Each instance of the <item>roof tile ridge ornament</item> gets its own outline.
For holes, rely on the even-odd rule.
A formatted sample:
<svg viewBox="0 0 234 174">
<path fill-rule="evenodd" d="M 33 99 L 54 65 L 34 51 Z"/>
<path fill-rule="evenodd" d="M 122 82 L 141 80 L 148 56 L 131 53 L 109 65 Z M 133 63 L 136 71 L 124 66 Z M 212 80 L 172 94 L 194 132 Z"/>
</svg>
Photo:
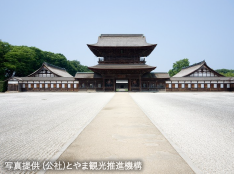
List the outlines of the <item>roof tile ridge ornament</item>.
<svg viewBox="0 0 234 174">
<path fill-rule="evenodd" d="M 186 69 L 200 64 L 205 64 L 206 63 L 205 60 L 202 61 L 189 66 L 185 67 L 181 68 L 183 69 Z"/>
</svg>

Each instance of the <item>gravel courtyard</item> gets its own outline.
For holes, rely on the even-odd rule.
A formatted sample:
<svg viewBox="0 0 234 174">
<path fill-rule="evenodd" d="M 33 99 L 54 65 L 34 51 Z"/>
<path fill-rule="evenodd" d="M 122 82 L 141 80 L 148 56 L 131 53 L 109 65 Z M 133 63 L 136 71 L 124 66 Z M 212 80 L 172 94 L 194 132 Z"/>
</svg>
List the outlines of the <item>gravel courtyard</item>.
<svg viewBox="0 0 234 174">
<path fill-rule="evenodd" d="M 154 123 L 173 143 L 177 145 L 182 152 L 184 154 L 204 173 L 230 174 L 234 172 L 234 93 L 222 93 L 218 92 L 216 93 L 134 93 L 130 94 L 133 98 L 146 114 Z"/>
<path fill-rule="evenodd" d="M 116 93 L 6 93 L 0 95 L 0 166 L 2 169 L 4 161 L 20 161 L 33 160 L 40 161 L 49 160 L 57 154 L 76 138 L 79 133 L 99 112 L 111 99 Z M 215 93 L 178 93 L 128 93 L 141 108 L 144 112 L 169 140 L 173 144 L 174 144 L 180 149 L 182 153 L 190 159 L 196 167 L 200 169 L 203 173 L 232 174 L 234 169 L 234 93 L 217 92 Z"/>
<path fill-rule="evenodd" d="M 18 161 L 34 160 L 38 161 L 48 160 L 59 152 L 63 146 L 66 146 L 66 143 L 73 140 L 78 134 L 98 113 L 110 100 L 114 95 L 114 93 L 11 93 L 0 94 L 0 164 L 2 169 L 4 161 L 13 161 L 20 160 Z"/>
</svg>

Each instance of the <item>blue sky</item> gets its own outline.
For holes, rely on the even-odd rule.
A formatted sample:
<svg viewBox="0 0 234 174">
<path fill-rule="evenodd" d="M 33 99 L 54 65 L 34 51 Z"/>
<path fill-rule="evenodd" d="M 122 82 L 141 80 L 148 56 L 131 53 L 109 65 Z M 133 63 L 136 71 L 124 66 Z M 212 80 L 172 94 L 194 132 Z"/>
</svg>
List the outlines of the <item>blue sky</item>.
<svg viewBox="0 0 234 174">
<path fill-rule="evenodd" d="M 184 58 L 188 58 L 191 64 L 205 60 L 210 67 L 216 69 L 226 68 L 234 69 L 234 0 L 170 0 L 166 1 L 158 0 L 120 0 L 116 1 L 112 0 L 65 0 L 0 0 L 0 39 L 13 45 L 19 45 L 34 46 L 40 48 L 41 50 L 64 54 L 68 60 L 79 60 L 83 65 L 91 66 L 97 64 L 97 59 L 89 49 L 86 44 L 91 44 L 96 43 L 100 34 L 144 34 L 148 43 L 158 44 L 150 56 L 146 58 L 147 64 L 157 67 L 156 72 L 166 72 L 171 69 L 174 62 Z"/>
</svg>

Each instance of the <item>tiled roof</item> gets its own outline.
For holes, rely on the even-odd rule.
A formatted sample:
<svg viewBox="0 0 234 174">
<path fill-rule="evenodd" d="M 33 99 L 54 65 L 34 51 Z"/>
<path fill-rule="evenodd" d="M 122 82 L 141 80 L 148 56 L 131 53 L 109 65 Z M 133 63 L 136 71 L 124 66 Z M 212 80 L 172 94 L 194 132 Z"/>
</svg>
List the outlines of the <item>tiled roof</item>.
<svg viewBox="0 0 234 174">
<path fill-rule="evenodd" d="M 96 73 L 90 72 L 77 72 L 75 76 L 75 78 L 102 78 L 102 76 Z"/>
<path fill-rule="evenodd" d="M 28 77 L 29 77 L 38 72 L 43 66 L 47 69 L 50 70 L 50 71 L 58 76 L 63 77 L 74 77 L 68 73 L 65 68 L 62 68 L 48 63 L 44 62 L 40 68 L 32 73 L 33 74 L 28 75 Z"/>
<path fill-rule="evenodd" d="M 51 71 L 59 76 L 64 77 L 72 77 L 72 75 L 71 75 L 67 72 L 65 68 L 61 68 L 47 63 L 44 63 L 45 66 Z"/>
<path fill-rule="evenodd" d="M 155 44 L 150 44 L 146 42 L 146 39 L 144 35 L 142 34 L 101 34 L 103 35 L 99 36 L 98 41 L 96 44 L 87 44 L 92 46 L 109 47 L 116 47 L 127 46 L 132 47 L 136 46 L 137 47 L 142 46 L 146 46 L 157 45 Z"/>
<path fill-rule="evenodd" d="M 212 81 L 227 80 L 232 80 L 233 82 L 234 78 L 234 77 L 171 77 L 170 80 L 173 81 Z"/>
<path fill-rule="evenodd" d="M 168 73 L 164 72 L 150 72 L 152 73 L 147 73 L 142 76 L 142 78 L 168 78 L 169 80 L 170 77 Z"/>
<path fill-rule="evenodd" d="M 151 66 L 147 65 L 143 64 L 145 65 L 133 64 L 99 64 L 91 67 L 89 67 L 87 68 L 94 69 L 127 69 L 125 70 L 130 69 L 146 69 L 150 68 L 155 69 L 156 67 Z"/>
<path fill-rule="evenodd" d="M 18 77 L 19 80 L 32 81 L 73 81 L 75 80 L 74 77 Z"/>
<path fill-rule="evenodd" d="M 195 71 L 205 64 L 207 62 L 203 61 L 201 62 L 200 62 L 196 64 L 183 68 L 182 69 L 180 72 L 173 76 L 174 77 L 183 77 Z"/>
</svg>

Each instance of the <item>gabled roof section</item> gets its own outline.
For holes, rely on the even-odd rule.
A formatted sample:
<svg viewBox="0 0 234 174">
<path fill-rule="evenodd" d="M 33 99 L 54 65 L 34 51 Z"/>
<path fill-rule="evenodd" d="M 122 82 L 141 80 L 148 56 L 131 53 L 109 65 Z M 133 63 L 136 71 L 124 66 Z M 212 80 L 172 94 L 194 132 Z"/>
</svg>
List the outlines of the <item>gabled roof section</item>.
<svg viewBox="0 0 234 174">
<path fill-rule="evenodd" d="M 75 76 L 75 78 L 101 78 L 103 77 L 99 74 L 92 72 L 77 72 Z"/>
<path fill-rule="evenodd" d="M 75 80 L 74 77 L 20 77 L 20 80 L 27 81 L 73 81 Z"/>
<path fill-rule="evenodd" d="M 170 77 L 168 73 L 164 72 L 149 72 L 151 73 L 147 73 L 142 76 L 142 78 L 154 78 L 161 79 L 159 78 L 165 79 L 163 78 L 169 79 Z"/>
<path fill-rule="evenodd" d="M 46 62 L 44 62 L 40 68 L 31 74 L 27 76 L 30 77 L 36 74 L 42 70 L 42 68 L 44 68 L 50 71 L 59 77 L 74 77 L 68 73 L 65 68 L 63 68 L 50 64 Z"/>
<path fill-rule="evenodd" d="M 184 77 L 188 76 L 193 73 L 199 69 L 203 66 L 204 66 L 212 72 L 216 74 L 218 76 L 222 77 L 224 76 L 220 74 L 212 69 L 206 64 L 205 60 L 204 60 L 200 62 L 189 66 L 187 67 L 182 68 L 180 72 L 173 76 L 174 77 Z"/>
<path fill-rule="evenodd" d="M 146 39 L 144 35 L 142 34 L 100 34 L 102 35 L 98 37 L 98 42 L 95 44 L 86 44 L 89 46 L 109 47 L 135 47 L 150 46 L 154 45 L 156 46 L 158 44 L 150 44 L 146 42 Z"/>
<path fill-rule="evenodd" d="M 171 77 L 170 80 L 173 81 L 222 81 L 220 80 L 229 81 L 233 81 L 234 79 L 234 77 L 219 77 L 215 76 L 217 77 Z"/>
</svg>

